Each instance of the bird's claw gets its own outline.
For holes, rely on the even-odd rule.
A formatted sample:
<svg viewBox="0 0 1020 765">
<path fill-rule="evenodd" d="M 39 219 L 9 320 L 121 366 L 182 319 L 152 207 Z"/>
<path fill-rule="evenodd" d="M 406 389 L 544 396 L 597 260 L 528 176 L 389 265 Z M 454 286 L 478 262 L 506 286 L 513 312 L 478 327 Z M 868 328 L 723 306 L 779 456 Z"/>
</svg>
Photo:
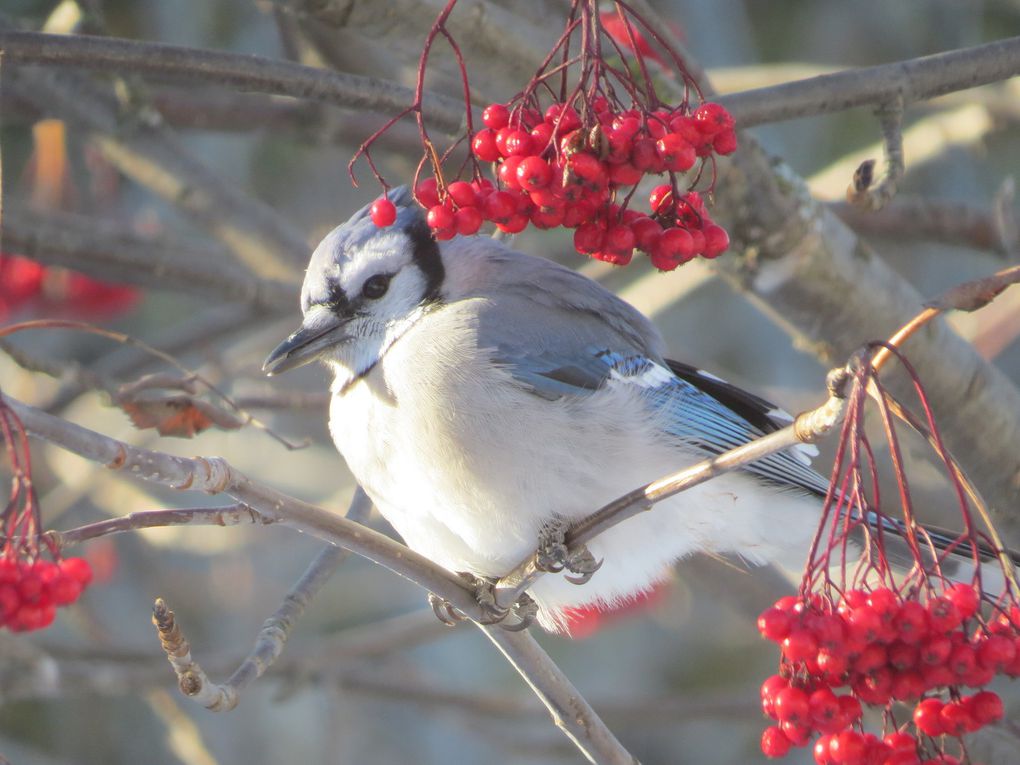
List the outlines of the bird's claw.
<svg viewBox="0 0 1020 765">
<path fill-rule="evenodd" d="M 578 585 L 586 584 L 601 567 L 604 561 L 596 559 L 586 546 L 582 545 L 569 553 L 565 568 L 577 576 L 565 575 L 565 579 L 573 584 Z"/>
<path fill-rule="evenodd" d="M 524 594 L 509 608 L 502 607 L 497 604 L 494 591 L 494 580 L 477 576 L 468 572 L 457 572 L 472 590 L 475 598 L 483 613 L 480 623 L 487 625 L 498 625 L 509 631 L 521 631 L 529 627 L 537 616 L 538 606 L 530 596 Z M 447 626 L 454 626 L 468 617 L 445 599 L 429 592 L 428 601 L 438 619 Z M 517 621 L 510 623 L 505 622 L 510 615 L 516 617 Z"/>
<path fill-rule="evenodd" d="M 538 545 L 535 556 L 535 568 L 545 573 L 556 573 L 565 570 L 577 576 L 565 576 L 566 580 L 574 584 L 581 585 L 587 583 L 603 563 L 595 559 L 586 546 L 580 545 L 570 548 L 565 543 L 568 523 L 558 520 L 546 523 L 540 531 Z"/>
<path fill-rule="evenodd" d="M 447 600 L 429 591 L 428 596 L 428 602 L 439 621 L 448 626 L 453 627 L 459 622 L 464 620 L 465 616 L 458 610 Z"/>
</svg>

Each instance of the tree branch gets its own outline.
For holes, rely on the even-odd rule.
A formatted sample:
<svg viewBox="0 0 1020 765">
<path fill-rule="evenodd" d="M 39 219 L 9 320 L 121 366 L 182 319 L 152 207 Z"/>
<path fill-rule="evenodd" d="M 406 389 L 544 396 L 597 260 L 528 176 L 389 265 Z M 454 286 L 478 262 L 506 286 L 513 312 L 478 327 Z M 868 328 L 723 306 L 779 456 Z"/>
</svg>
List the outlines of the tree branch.
<svg viewBox="0 0 1020 765">
<path fill-rule="evenodd" d="M 399 111 L 414 100 L 414 92 L 396 83 L 348 74 L 247 54 L 240 54 L 150 42 L 79 35 L 69 36 L 10 31 L 0 33 L 0 49 L 7 62 L 45 64 L 118 72 L 132 72 L 226 86 L 245 91 L 268 93 L 318 101 L 345 108 L 389 113 Z M 423 107 L 428 119 L 437 129 L 452 133 L 461 132 L 464 116 L 463 102 L 431 93 L 424 98 Z"/>
<path fill-rule="evenodd" d="M 841 111 L 865 105 L 879 106 L 901 96 L 906 107 L 912 103 L 1006 79 L 1020 74 L 1020 36 L 981 45 L 893 63 L 838 72 L 768 87 L 719 96 L 717 100 L 733 114 L 739 127 L 744 129 L 758 125 Z"/>
<path fill-rule="evenodd" d="M 295 264 L 304 262 L 308 251 L 304 236 L 270 207 L 245 195 L 199 163 L 164 125 L 154 109 L 142 109 L 124 115 L 121 105 L 110 100 L 109 94 L 87 78 L 75 72 L 57 72 L 13 67 L 4 66 L 4 86 L 38 109 L 52 113 L 91 132 L 96 146 L 107 160 L 127 176 L 169 201 L 211 232 L 242 262 L 261 277 L 283 279 L 294 278 Z"/>
<path fill-rule="evenodd" d="M 247 269 L 231 264 L 229 253 L 219 247 L 187 242 L 161 235 L 157 238 L 142 236 L 128 229 L 93 217 L 49 210 L 43 213 L 24 206 L 8 206 L 4 210 L 2 242 L 5 249 L 45 264 L 71 268 L 94 277 L 155 289 L 173 289 L 223 300 L 248 304 L 257 310 L 273 312 L 290 311 L 297 303 L 298 289 L 293 283 L 257 278 Z"/>
</svg>

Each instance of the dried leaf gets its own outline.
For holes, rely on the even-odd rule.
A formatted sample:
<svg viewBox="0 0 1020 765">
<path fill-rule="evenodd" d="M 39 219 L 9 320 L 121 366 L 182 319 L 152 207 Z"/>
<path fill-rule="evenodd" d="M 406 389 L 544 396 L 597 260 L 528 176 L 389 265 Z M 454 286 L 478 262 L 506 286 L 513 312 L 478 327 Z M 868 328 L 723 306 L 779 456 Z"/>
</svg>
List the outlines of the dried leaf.
<svg viewBox="0 0 1020 765">
<path fill-rule="evenodd" d="M 925 303 L 925 307 L 942 311 L 947 310 L 975 311 L 985 306 L 1009 286 L 1020 282 L 1020 266 L 1014 266 L 985 278 L 961 284 L 950 289 L 938 297 Z"/>
<path fill-rule="evenodd" d="M 238 429 L 245 423 L 243 419 L 219 409 L 205 401 L 187 396 L 169 396 L 156 398 L 121 399 L 117 402 L 129 417 L 135 426 L 141 429 L 154 428 L 162 435 L 184 438 L 190 438 L 213 426 L 228 430 Z"/>
</svg>

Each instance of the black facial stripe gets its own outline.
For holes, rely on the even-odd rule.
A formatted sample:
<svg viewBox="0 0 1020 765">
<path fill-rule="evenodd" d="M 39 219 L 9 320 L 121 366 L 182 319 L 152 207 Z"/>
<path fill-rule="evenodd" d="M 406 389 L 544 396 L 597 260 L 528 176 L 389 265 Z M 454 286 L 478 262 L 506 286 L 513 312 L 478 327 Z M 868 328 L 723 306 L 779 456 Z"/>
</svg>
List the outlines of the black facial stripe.
<svg viewBox="0 0 1020 765">
<path fill-rule="evenodd" d="M 438 302 L 440 298 L 440 290 L 445 277 L 445 271 L 441 258 L 438 244 L 432 236 L 425 219 L 421 219 L 410 226 L 408 232 L 413 247 L 413 261 L 424 275 L 426 283 L 422 304 L 426 304 Z"/>
<path fill-rule="evenodd" d="M 353 307 L 351 302 L 344 290 L 338 282 L 331 281 L 329 285 L 329 292 L 328 296 L 322 303 L 338 316 L 347 316 L 352 313 Z"/>
</svg>

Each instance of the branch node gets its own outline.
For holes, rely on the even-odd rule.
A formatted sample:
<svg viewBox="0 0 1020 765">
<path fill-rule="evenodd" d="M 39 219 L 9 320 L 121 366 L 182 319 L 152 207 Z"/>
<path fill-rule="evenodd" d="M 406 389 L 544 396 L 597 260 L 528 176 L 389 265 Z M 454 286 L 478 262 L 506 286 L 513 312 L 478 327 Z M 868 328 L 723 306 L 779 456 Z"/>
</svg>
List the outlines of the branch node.
<svg viewBox="0 0 1020 765">
<path fill-rule="evenodd" d="M 879 107 L 875 113 L 880 121 L 883 137 L 883 148 L 885 167 L 885 177 L 873 187 L 875 160 L 871 159 L 862 162 L 855 172 L 851 184 L 847 190 L 847 201 L 859 207 L 873 211 L 879 210 L 894 197 L 905 170 L 903 147 L 902 122 L 904 108 L 904 98 L 901 94 Z"/>
<path fill-rule="evenodd" d="M 106 463 L 105 467 L 112 470 L 118 470 L 123 467 L 127 459 L 127 453 L 123 444 L 117 444 L 117 453 L 113 460 Z"/>
</svg>

